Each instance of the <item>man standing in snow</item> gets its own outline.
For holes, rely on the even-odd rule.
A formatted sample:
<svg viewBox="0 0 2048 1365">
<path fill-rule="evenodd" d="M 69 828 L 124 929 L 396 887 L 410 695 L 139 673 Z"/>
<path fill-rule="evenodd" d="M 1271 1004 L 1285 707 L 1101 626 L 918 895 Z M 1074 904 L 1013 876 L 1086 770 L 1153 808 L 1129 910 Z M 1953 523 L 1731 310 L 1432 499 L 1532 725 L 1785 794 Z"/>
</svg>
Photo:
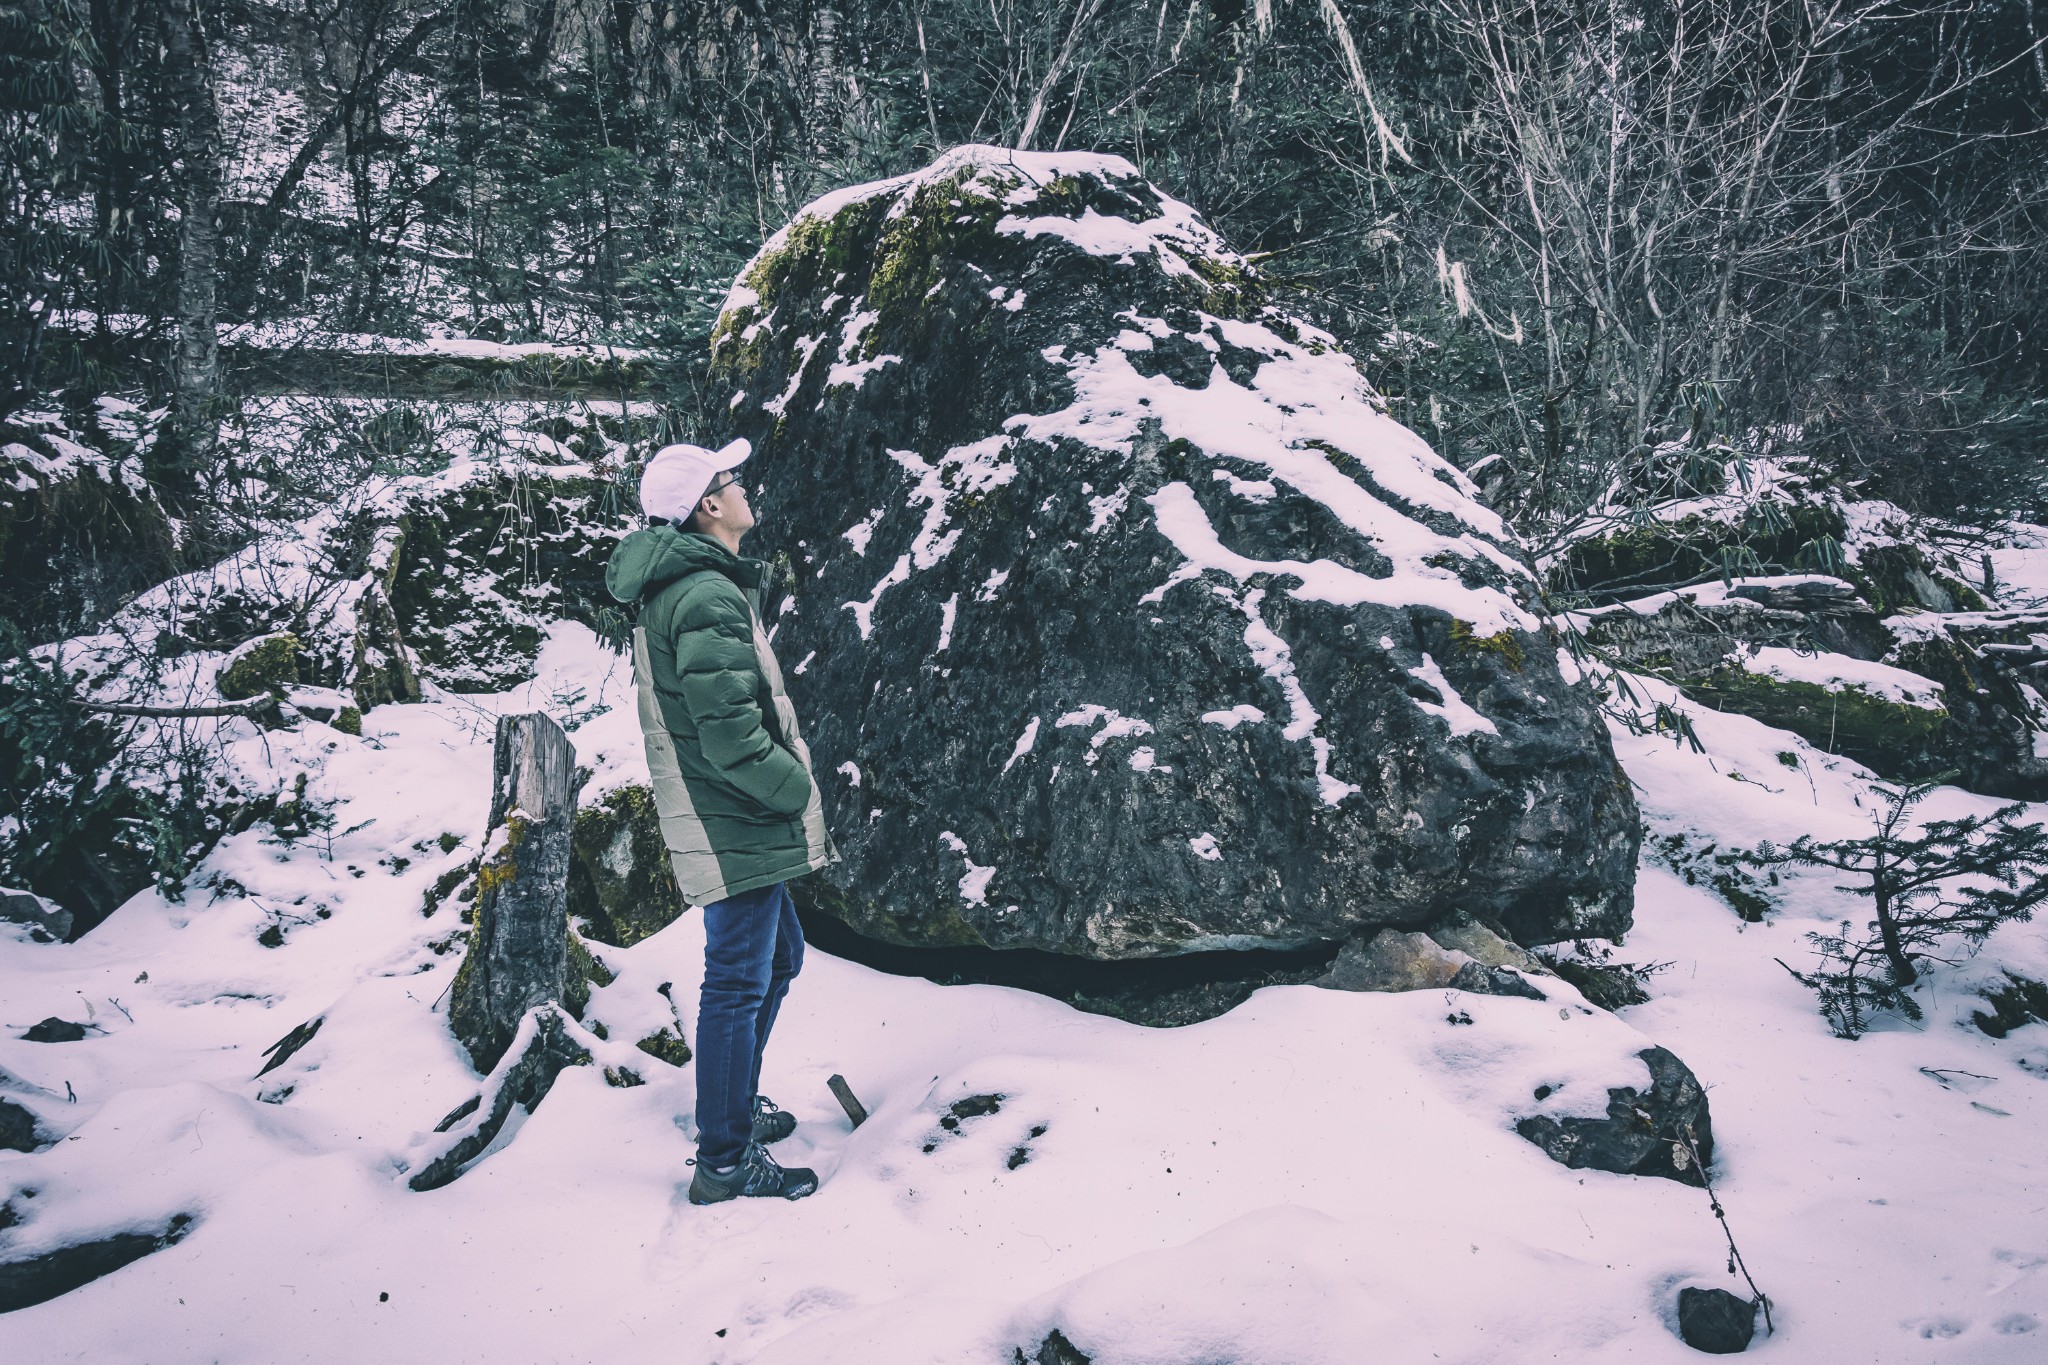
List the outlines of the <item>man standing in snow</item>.
<svg viewBox="0 0 2048 1365">
<path fill-rule="evenodd" d="M 804 939 L 785 883 L 833 860 L 820 794 L 761 617 L 764 564 L 738 554 L 742 537 L 756 522 L 737 472 L 751 448 L 741 439 L 715 452 L 686 443 L 665 447 L 648 463 L 640 483 L 640 502 L 650 524 L 623 539 L 607 566 L 607 589 L 619 602 L 639 604 L 633 654 L 641 724 L 662 832 L 684 899 L 703 908 L 707 948 L 696 1044 L 698 1152 L 689 1198 L 696 1205 L 743 1196 L 805 1197 L 817 1188 L 814 1171 L 780 1166 L 765 1149 L 795 1131 L 795 1119 L 757 1093 L 763 1052 L 790 980 L 800 971 Z"/>
</svg>

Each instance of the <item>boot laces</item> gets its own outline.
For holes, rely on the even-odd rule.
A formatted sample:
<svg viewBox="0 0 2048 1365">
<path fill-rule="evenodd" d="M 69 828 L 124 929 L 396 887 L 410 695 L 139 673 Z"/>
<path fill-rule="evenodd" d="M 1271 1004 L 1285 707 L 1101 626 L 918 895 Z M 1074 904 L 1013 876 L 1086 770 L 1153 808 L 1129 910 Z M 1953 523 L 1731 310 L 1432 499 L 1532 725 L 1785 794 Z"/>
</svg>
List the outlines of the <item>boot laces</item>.
<svg viewBox="0 0 2048 1365">
<path fill-rule="evenodd" d="M 779 1188 L 785 1171 L 762 1145 L 750 1142 L 740 1163 L 745 1189 L 752 1190 L 767 1188 Z"/>
</svg>

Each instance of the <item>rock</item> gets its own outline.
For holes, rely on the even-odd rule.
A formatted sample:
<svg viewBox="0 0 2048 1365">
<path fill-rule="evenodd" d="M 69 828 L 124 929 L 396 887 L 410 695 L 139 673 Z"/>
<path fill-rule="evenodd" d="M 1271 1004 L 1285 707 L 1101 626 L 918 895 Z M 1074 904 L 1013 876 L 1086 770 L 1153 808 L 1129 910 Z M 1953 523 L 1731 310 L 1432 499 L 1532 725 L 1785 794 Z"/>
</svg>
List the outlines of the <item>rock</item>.
<svg viewBox="0 0 2048 1365">
<path fill-rule="evenodd" d="M 1448 988 L 1463 969 L 1479 965 L 1459 950 L 1444 948 L 1425 934 L 1382 929 L 1368 940 L 1351 942 L 1342 949 L 1326 974 L 1315 983 L 1333 989 L 1363 992 L 1395 992 Z"/>
<path fill-rule="evenodd" d="M 360 736 L 362 732 L 362 710 L 351 695 L 335 689 L 302 686 L 292 686 L 286 690 L 285 700 L 294 711 L 307 718 L 330 725 L 343 733 Z"/>
<path fill-rule="evenodd" d="M 34 1112 L 11 1100 L 0 1098 L 0 1150 L 11 1150 L 24 1153 L 34 1152 L 40 1145 L 37 1134 L 38 1126 Z"/>
<path fill-rule="evenodd" d="M 8 616 L 35 644 L 58 640 L 96 626 L 141 591 L 177 572 L 177 535 L 144 474 L 137 452 L 145 440 L 150 417 L 121 399 L 101 398 L 87 411 L 17 411 L 0 423 L 0 582 L 7 584 Z"/>
<path fill-rule="evenodd" d="M 890 974 L 921 977 L 939 984 L 993 984 L 1048 995 L 1081 1010 L 1148 1027 L 1175 1027 L 1219 1017 L 1267 985 L 1310 984 L 1326 974 L 1338 950 L 1320 944 L 1297 950 L 1255 950 L 1200 952 L 1148 958 L 1092 959 L 1028 949 L 993 950 L 985 947 L 907 947 L 857 933 L 840 920 L 812 909 L 801 881 L 794 888 L 806 940 L 821 951 Z"/>
<path fill-rule="evenodd" d="M 232 701 L 268 695 L 282 697 L 297 679 L 300 645 L 297 636 L 287 631 L 261 636 L 243 644 L 229 654 L 216 676 L 216 687 L 223 698 Z"/>
<path fill-rule="evenodd" d="M 118 1233 L 102 1239 L 61 1248 L 26 1259 L 0 1262 L 0 1314 L 15 1311 L 52 1300 L 182 1240 L 194 1224 L 193 1216 L 180 1213 L 159 1229 Z"/>
<path fill-rule="evenodd" d="M 1543 970 L 1535 958 L 1468 920 L 1425 934 L 1382 929 L 1369 940 L 1347 943 L 1325 974 L 1314 983 L 1327 988 L 1367 992 L 1395 992 L 1451 988 L 1481 994 L 1546 999 L 1542 992 L 1522 978 L 1516 969 Z M 1467 942 L 1487 955 L 1480 959 L 1462 949 Z"/>
<path fill-rule="evenodd" d="M 154 880 L 154 861 L 147 847 L 130 835 L 130 827 L 108 820 L 97 822 L 93 833 L 103 836 L 89 842 L 83 838 L 71 840 L 47 875 L 37 878 L 44 887 L 72 918 L 68 942 L 83 937 Z M 123 800 L 111 809 L 119 818 L 139 820 L 147 816 L 149 808 L 134 800 Z"/>
<path fill-rule="evenodd" d="M 569 999 L 571 980 L 566 901 L 576 754 L 566 734 L 547 716 L 534 714 L 499 718 L 495 743 L 493 793 L 486 848 L 479 867 L 471 943 L 452 987 L 448 1021 L 480 1072 L 493 1070 L 523 1019 L 535 1006 Z"/>
<path fill-rule="evenodd" d="M 317 1016 L 298 1025 L 264 1051 L 266 1061 L 256 1074 L 257 1079 L 282 1066 L 316 1036 L 324 1022 L 324 1016 Z"/>
<path fill-rule="evenodd" d="M 1600 963 L 1567 956 L 1557 956 L 1548 964 L 1557 975 L 1577 989 L 1589 1003 L 1611 1012 L 1646 1001 L 1651 997 L 1643 984 L 1643 978 L 1626 963 Z"/>
<path fill-rule="evenodd" d="M 664 844 L 650 787 L 634 785 L 607 790 L 599 800 L 579 807 L 575 817 L 568 897 L 568 913 L 594 941 L 627 948 L 670 924 L 686 910 Z"/>
<path fill-rule="evenodd" d="M 689 1063 L 693 1054 L 687 1042 L 676 1032 L 664 1029 L 638 1040 L 635 1045 L 640 1051 L 671 1066 L 679 1068 Z"/>
<path fill-rule="evenodd" d="M 1488 967 L 1476 962 L 1470 962 L 1461 967 L 1448 984 L 1451 988 L 1477 994 L 1516 997 L 1541 1001 L 1548 998 L 1544 993 L 1514 970 L 1507 967 Z"/>
<path fill-rule="evenodd" d="M 1756 1302 L 1721 1289 L 1686 1286 L 1680 1290 L 1678 1298 L 1679 1335 L 1690 1346 L 1705 1353 L 1730 1354 L 1744 1352 L 1754 1337 Z"/>
<path fill-rule="evenodd" d="M 1774 582 L 1746 582 L 1733 585 L 1729 591 L 1729 597 L 1753 602 L 1771 609 L 1804 613 L 1846 613 L 1869 610 L 1854 586 L 1842 580 L 1823 576 L 1809 576 Z"/>
<path fill-rule="evenodd" d="M 393 621 L 427 680 L 457 692 L 500 691 L 531 679 L 549 624 L 564 619 L 580 621 L 615 639 L 624 621 L 603 586 L 604 565 L 626 529 L 624 513 L 631 501 L 601 470 L 579 459 L 556 462 L 478 463 L 461 480 L 423 480 L 398 492 L 391 528 L 400 539 L 383 580 Z"/>
<path fill-rule="evenodd" d="M 2012 1030 L 2037 1020 L 2048 1020 L 2048 984 L 2006 969 L 2004 984 L 1984 987 L 1980 993 L 1992 1012 L 1972 1011 L 1972 1022 L 1986 1035 L 1996 1038 L 2006 1037 Z"/>
<path fill-rule="evenodd" d="M 1912 779 L 1954 770 L 1961 785 L 1984 794 L 2027 800 L 2048 800 L 2048 755 L 2037 743 L 2041 731 L 2048 730 L 2048 710 L 2040 702 L 2041 677 L 2035 675 L 2032 684 L 1998 655 L 1986 653 L 1986 646 L 2029 642 L 2048 628 L 2048 615 L 2037 612 L 1943 619 L 1931 615 L 1890 619 L 1886 624 L 1900 641 L 1886 661 L 1939 683 L 1949 721 L 1929 762 L 1919 768 L 1886 775 Z"/>
<path fill-rule="evenodd" d="M 1092 1365 L 1092 1358 L 1082 1352 L 1058 1329 L 1053 1329 L 1046 1336 L 1033 1354 L 1027 1356 L 1021 1348 L 1013 1348 L 1013 1365 Z"/>
<path fill-rule="evenodd" d="M 87 1026 L 51 1016 L 33 1025 L 20 1037 L 26 1041 L 45 1043 L 64 1043 L 84 1040 L 87 1034 Z"/>
<path fill-rule="evenodd" d="M 1747 499 L 1723 494 L 1719 516 L 1694 514 L 1642 524 L 1625 524 L 1608 534 L 1575 541 L 1552 572 L 1552 590 L 1598 604 L 1622 601 L 1684 585 L 1719 580 L 1732 560 L 1750 577 L 1813 573 L 1828 562 L 1815 552 L 1823 544 L 1839 545 L 1848 535 L 1848 524 L 1838 497 L 1781 479 L 1762 495 Z"/>
<path fill-rule="evenodd" d="M 1954 771 L 1963 785 L 1986 794 L 2033 799 L 2048 796 L 2048 758 L 2034 753 L 2034 734 L 2048 725 L 2048 716 L 2029 698 L 2006 653 L 2048 624 L 2040 613 L 1881 616 L 1859 602 L 1841 605 L 1838 592 L 1828 588 L 1830 606 L 1789 609 L 1783 605 L 1824 579 L 1737 585 L 1730 601 L 1702 601 L 1683 596 L 1644 613 L 1621 605 L 1585 617 L 1584 638 L 1613 661 L 1673 678 L 1694 700 L 1794 732 L 1824 752 L 1844 754 L 1890 780 L 1915 781 Z M 1857 682 L 1874 672 L 1918 693 L 1913 701 L 1902 700 L 1901 688 Z M 1786 676 L 1755 665 L 1764 650 L 1778 650 Z"/>
<path fill-rule="evenodd" d="M 66 941 L 72 936 L 74 917 L 70 911 L 31 892 L 0 888 L 0 921 L 29 925 L 32 931 L 38 931 L 50 941 Z"/>
<path fill-rule="evenodd" d="M 1690 1069 L 1667 1049 L 1653 1046 L 1637 1054 L 1649 1068 L 1652 1084 L 1647 1093 L 1635 1087 L 1610 1087 L 1606 1118 L 1532 1116 L 1517 1121 L 1516 1132 L 1571 1169 L 1595 1169 L 1624 1174 L 1658 1176 L 1701 1187 L 1706 1182 L 1681 1138 L 1689 1132 L 1701 1160 L 1711 1162 L 1713 1150 L 1707 1097 Z"/>
<path fill-rule="evenodd" d="M 1560 673 L 1558 643 L 1534 613 L 1524 551 L 1464 477 L 1393 420 L 1356 366 L 1327 336 L 1270 304 L 1266 284 L 1195 217 L 1117 158 L 959 148 L 922 172 L 820 200 L 762 249 L 734 289 L 714 333 L 710 440 L 746 435 L 761 524 L 749 548 L 780 565 L 786 591 L 768 609 L 844 859 L 802 889 L 812 905 L 870 937 L 906 946 L 1024 948 L 1102 959 L 1332 944 L 1469 909 L 1530 943 L 1617 933 L 1628 927 L 1639 826 L 1592 695 Z"/>
<path fill-rule="evenodd" d="M 1428 937 L 1442 947 L 1463 953 L 1485 968 L 1511 968 L 1520 973 L 1545 974 L 1551 970 L 1540 958 L 1463 912 L 1455 912 L 1444 921 L 1427 929 Z"/>
</svg>

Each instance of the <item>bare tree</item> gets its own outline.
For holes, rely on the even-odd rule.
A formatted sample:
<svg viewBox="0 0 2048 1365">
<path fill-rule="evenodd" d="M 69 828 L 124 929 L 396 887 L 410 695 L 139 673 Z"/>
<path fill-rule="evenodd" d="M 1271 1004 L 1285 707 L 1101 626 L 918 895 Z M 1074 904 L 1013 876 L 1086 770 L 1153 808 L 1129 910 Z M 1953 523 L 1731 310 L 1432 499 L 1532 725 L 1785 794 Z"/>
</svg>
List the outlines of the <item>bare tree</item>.
<svg viewBox="0 0 2048 1365">
<path fill-rule="evenodd" d="M 166 72 L 177 115 L 182 182 L 172 403 L 168 431 L 170 473 L 176 482 L 189 485 L 210 460 L 218 435 L 219 362 L 216 311 L 216 252 L 219 230 L 217 215 L 222 179 L 221 133 L 200 0 L 164 0 L 163 21 Z"/>
</svg>

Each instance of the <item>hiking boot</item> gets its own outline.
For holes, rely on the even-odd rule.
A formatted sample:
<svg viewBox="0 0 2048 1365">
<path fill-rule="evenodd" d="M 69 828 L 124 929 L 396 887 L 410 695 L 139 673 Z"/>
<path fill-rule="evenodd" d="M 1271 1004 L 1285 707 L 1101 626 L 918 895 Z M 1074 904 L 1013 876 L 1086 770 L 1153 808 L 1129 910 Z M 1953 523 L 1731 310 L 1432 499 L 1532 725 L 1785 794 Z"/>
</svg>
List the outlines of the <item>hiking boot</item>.
<svg viewBox="0 0 2048 1365">
<path fill-rule="evenodd" d="M 743 1196 L 801 1198 L 815 1192 L 818 1184 L 815 1172 L 806 1168 L 783 1168 L 757 1143 L 749 1143 L 737 1165 L 728 1171 L 720 1172 L 701 1162 L 697 1162 L 688 1195 L 692 1205 L 709 1205 Z"/>
<path fill-rule="evenodd" d="M 797 1126 L 797 1121 L 792 1114 L 782 1110 L 770 1100 L 756 1095 L 751 1130 L 751 1141 L 757 1144 L 766 1145 L 784 1140 L 793 1134 Z"/>
</svg>

